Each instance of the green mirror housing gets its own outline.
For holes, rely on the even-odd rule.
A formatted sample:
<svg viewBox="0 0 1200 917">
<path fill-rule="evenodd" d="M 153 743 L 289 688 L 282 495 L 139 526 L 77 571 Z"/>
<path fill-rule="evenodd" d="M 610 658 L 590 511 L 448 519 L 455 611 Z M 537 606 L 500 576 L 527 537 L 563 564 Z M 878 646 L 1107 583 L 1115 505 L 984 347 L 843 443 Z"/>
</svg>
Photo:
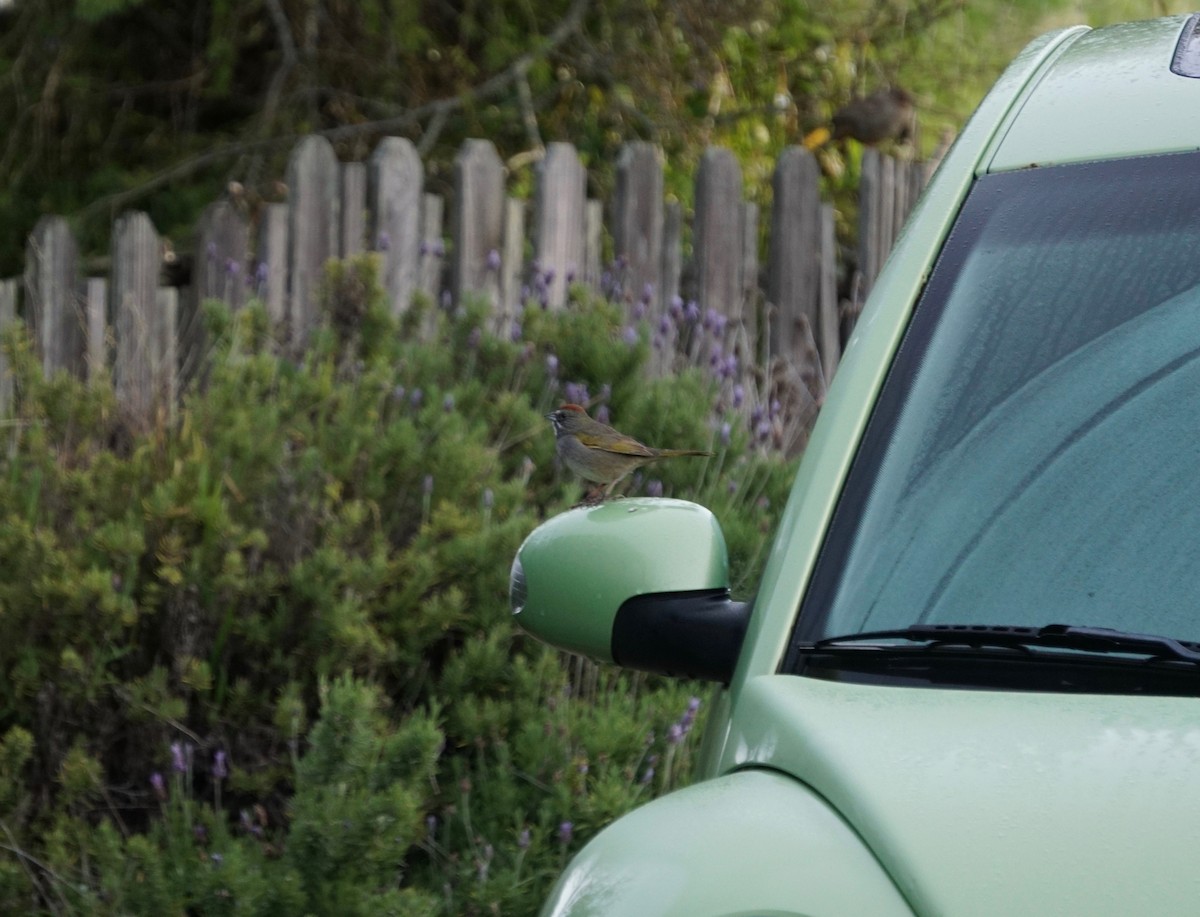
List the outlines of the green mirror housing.
<svg viewBox="0 0 1200 917">
<path fill-rule="evenodd" d="M 546 521 L 527 537 L 514 559 L 510 581 L 510 604 L 521 628 L 553 646 L 600 660 L 652 672 L 727 682 L 733 673 L 749 614 L 749 606 L 729 599 L 727 550 L 719 524 L 708 509 L 690 502 L 667 499 L 633 498 L 568 511 Z"/>
</svg>

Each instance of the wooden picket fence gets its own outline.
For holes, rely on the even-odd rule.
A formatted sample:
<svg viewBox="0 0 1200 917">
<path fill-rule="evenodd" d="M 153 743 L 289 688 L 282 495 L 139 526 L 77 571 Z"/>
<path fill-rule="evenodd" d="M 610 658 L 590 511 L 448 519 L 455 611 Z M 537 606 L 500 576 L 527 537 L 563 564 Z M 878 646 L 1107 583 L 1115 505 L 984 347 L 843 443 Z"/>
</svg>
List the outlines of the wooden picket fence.
<svg viewBox="0 0 1200 917">
<path fill-rule="evenodd" d="M 284 203 L 266 203 L 250 212 L 236 196 L 209 205 L 194 230 L 190 287 L 163 286 L 163 241 L 145 212 L 123 213 L 112 227 L 108 276 L 84 276 L 79 248 L 64 217 L 44 216 L 28 239 L 24 277 L 0 281 L 0 323 L 27 321 L 47 374 L 64 370 L 86 379 L 111 370 L 120 403 L 130 416 L 148 418 L 177 397 L 181 379 L 191 378 L 204 357 L 198 305 L 212 297 L 238 308 L 252 296 L 261 298 L 287 346 L 300 349 L 319 322 L 318 287 L 326 260 L 375 250 L 380 258 L 382 284 L 397 315 L 419 294 L 442 306 L 476 295 L 489 301 L 497 332 L 509 328 L 532 297 L 551 310 L 567 306 L 569 284 L 582 283 L 625 301 L 652 325 L 694 303 L 688 314 L 719 315 L 732 331 L 727 347 L 761 401 L 790 392 L 792 428 L 775 438 L 788 452 L 798 449 L 837 364 L 849 327 L 927 176 L 928 164 L 902 161 L 864 151 L 859 208 L 859 235 L 851 296 L 839 298 L 833 207 L 820 199 L 818 162 L 804 147 L 787 148 L 776 163 L 765 264 L 760 264 L 759 207 L 745 199 L 741 169 L 730 150 L 706 150 L 695 177 L 694 211 L 688 228 L 680 206 L 664 198 L 662 151 L 648 143 L 630 143 L 619 156 L 613 199 L 606 203 L 587 198 L 587 176 L 573 145 L 551 142 L 538 168 L 535 196 L 528 202 L 507 194 L 505 166 L 489 140 L 469 140 L 457 154 L 449 201 L 425 190 L 424 165 L 409 140 L 382 139 L 367 162 L 339 162 L 328 140 L 309 135 L 290 154 Z M 685 359 L 704 360 L 700 351 L 679 353 L 660 341 L 651 372 L 671 372 Z M 10 380 L 0 366 L 0 413 L 8 410 Z"/>
</svg>

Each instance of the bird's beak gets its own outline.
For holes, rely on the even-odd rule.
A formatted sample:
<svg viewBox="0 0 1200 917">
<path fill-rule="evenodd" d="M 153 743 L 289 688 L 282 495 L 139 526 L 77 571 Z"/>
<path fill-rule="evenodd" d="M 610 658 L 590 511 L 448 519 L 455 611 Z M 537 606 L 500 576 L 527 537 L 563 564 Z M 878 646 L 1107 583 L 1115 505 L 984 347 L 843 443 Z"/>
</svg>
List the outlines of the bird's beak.
<svg viewBox="0 0 1200 917">
<path fill-rule="evenodd" d="M 546 419 L 550 421 L 554 421 L 554 417 L 553 413 L 548 414 L 544 415 L 544 419 Z"/>
</svg>

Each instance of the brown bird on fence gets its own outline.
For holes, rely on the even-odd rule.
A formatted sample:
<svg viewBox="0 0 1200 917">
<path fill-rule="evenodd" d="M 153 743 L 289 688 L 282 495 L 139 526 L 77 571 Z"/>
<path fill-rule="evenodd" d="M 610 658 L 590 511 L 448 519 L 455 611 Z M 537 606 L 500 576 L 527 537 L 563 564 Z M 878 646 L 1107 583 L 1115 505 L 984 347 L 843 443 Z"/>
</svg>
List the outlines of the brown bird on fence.
<svg viewBox="0 0 1200 917">
<path fill-rule="evenodd" d="M 831 128 L 823 126 L 811 131 L 802 142 L 809 149 L 816 149 L 830 140 L 852 138 L 866 145 L 875 145 L 887 140 L 903 141 L 911 137 L 914 127 L 915 105 L 912 95 L 899 86 L 877 90 L 864 97 L 856 97 L 836 111 L 831 120 Z"/>
</svg>

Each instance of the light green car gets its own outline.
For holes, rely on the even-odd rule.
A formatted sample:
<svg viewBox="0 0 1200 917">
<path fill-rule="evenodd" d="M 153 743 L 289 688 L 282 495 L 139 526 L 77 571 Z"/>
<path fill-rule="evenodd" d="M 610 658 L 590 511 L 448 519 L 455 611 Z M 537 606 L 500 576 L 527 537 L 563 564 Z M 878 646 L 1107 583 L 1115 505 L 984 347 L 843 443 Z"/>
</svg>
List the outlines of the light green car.
<svg viewBox="0 0 1200 917">
<path fill-rule="evenodd" d="M 721 682 L 704 740 L 702 781 L 638 808 L 602 831 L 569 865 L 544 910 L 545 915 L 680 915 L 1187 915 L 1200 913 L 1200 30 L 1194 17 L 1055 32 L 1028 46 L 989 93 L 932 180 L 873 290 L 818 421 L 753 603 L 730 601 L 724 537 L 706 509 L 680 501 L 631 499 L 559 514 L 530 535 L 514 562 L 512 600 L 520 625 L 556 646 L 621 665 Z"/>
</svg>

